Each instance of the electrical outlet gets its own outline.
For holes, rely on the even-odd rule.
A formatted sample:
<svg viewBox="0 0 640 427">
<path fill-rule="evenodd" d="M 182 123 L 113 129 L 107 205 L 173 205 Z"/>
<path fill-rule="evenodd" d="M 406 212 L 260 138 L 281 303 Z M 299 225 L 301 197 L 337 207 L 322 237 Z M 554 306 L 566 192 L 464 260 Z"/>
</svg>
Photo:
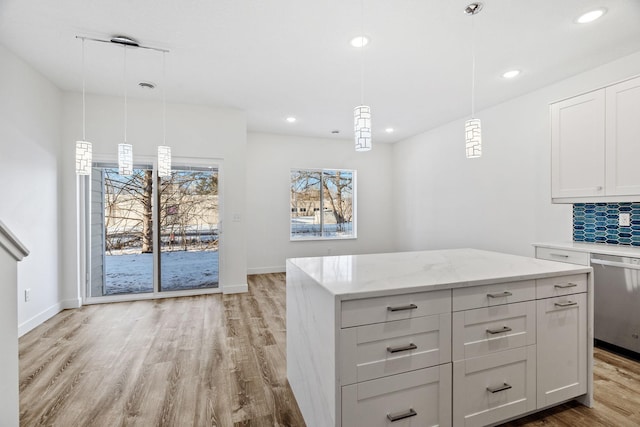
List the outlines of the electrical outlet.
<svg viewBox="0 0 640 427">
<path fill-rule="evenodd" d="M 630 214 L 628 213 L 623 213 L 619 214 L 619 226 L 630 226 Z"/>
<path fill-rule="evenodd" d="M 24 292 L 24 296 L 25 302 L 31 301 L 30 300 L 30 295 L 31 291 L 29 287 L 27 290 L 26 288 Z"/>
</svg>

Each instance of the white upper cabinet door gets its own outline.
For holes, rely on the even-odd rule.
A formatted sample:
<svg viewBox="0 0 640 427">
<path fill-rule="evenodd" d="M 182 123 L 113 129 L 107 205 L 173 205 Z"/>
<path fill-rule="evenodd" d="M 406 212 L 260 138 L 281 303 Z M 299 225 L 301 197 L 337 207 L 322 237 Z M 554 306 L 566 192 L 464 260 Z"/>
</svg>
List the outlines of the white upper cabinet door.
<svg viewBox="0 0 640 427">
<path fill-rule="evenodd" d="M 635 78 L 606 88 L 606 103 L 607 107 L 606 116 L 607 127 L 606 132 L 607 139 L 606 158 L 606 195 L 640 195 L 640 78 Z"/>
<path fill-rule="evenodd" d="M 604 166 L 605 144 L 605 90 L 602 89 L 568 99 L 551 105 L 552 151 L 552 198 L 560 198 L 594 196 L 601 196 L 605 194 L 604 187 L 605 173 Z"/>
</svg>

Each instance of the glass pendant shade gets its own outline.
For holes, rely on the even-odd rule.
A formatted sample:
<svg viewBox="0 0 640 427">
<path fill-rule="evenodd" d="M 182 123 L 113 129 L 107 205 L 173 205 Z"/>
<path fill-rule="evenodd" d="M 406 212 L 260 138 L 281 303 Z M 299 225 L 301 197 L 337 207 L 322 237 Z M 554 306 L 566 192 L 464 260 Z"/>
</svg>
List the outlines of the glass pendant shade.
<svg viewBox="0 0 640 427">
<path fill-rule="evenodd" d="M 481 123 L 480 119 L 473 118 L 466 121 L 465 126 L 466 158 L 474 158 L 481 157 L 482 152 L 481 137 Z"/>
<path fill-rule="evenodd" d="M 127 143 L 119 143 L 118 146 L 118 158 L 119 174 L 123 176 L 129 176 L 133 174 L 133 164 L 132 145 Z"/>
<path fill-rule="evenodd" d="M 355 142 L 355 150 L 359 152 L 362 151 L 368 151 L 372 149 L 371 115 L 370 107 L 362 105 L 354 108 L 354 120 Z"/>
<path fill-rule="evenodd" d="M 76 151 L 75 155 L 76 165 L 76 174 L 81 175 L 91 175 L 92 159 L 92 146 L 91 142 L 85 141 L 76 141 Z"/>
<path fill-rule="evenodd" d="M 158 146 L 158 177 L 171 177 L 171 148 L 168 146 Z"/>
</svg>

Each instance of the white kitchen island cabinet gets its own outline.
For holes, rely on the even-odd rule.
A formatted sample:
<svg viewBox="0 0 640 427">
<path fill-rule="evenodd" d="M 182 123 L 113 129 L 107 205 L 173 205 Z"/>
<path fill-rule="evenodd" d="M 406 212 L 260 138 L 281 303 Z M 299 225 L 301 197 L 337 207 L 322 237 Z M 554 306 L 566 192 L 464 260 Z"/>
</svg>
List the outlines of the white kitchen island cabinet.
<svg viewBox="0 0 640 427">
<path fill-rule="evenodd" d="M 431 426 L 480 426 L 503 422 L 573 398 L 590 407 L 592 399 L 592 280 L 590 267 L 471 249 L 287 259 L 287 373 L 289 382 L 308 427 Z"/>
</svg>

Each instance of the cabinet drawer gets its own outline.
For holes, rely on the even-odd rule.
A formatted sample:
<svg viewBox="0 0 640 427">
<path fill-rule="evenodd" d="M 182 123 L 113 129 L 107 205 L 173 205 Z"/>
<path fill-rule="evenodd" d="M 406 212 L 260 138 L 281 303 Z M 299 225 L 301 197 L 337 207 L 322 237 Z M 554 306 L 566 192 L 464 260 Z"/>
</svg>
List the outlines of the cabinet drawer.
<svg viewBox="0 0 640 427">
<path fill-rule="evenodd" d="M 453 423 L 457 426 L 484 426 L 522 414 L 536 409 L 536 345 L 501 352 L 486 356 L 463 361 L 457 361 L 453 363 L 454 398 L 453 411 Z"/>
<path fill-rule="evenodd" d="M 535 299 L 535 280 L 529 280 L 527 281 L 511 282 L 455 289 L 453 289 L 452 306 L 454 311 L 466 310 L 470 309 L 494 306 L 498 305 Z"/>
<path fill-rule="evenodd" d="M 451 312 L 451 291 L 446 289 L 441 291 L 414 293 L 345 301 L 341 305 L 341 324 L 343 328 L 376 323 L 398 320 Z"/>
<path fill-rule="evenodd" d="M 451 313 L 374 324 L 340 330 L 341 346 L 341 384 L 345 385 L 450 362 L 451 358 Z"/>
<path fill-rule="evenodd" d="M 342 427 L 366 426 L 370 427 L 409 426 L 451 426 L 451 363 L 438 366 L 342 387 Z M 394 423 L 390 419 L 407 416 Z"/>
<path fill-rule="evenodd" d="M 536 258 L 548 260 L 575 264 L 589 266 L 590 262 L 589 253 L 574 251 L 563 249 L 555 249 L 540 247 L 536 247 Z"/>
<path fill-rule="evenodd" d="M 485 355 L 509 349 L 536 344 L 536 301 L 531 301 L 457 312 L 453 313 L 453 360 L 461 360 Z"/>
<path fill-rule="evenodd" d="M 585 292 L 587 291 L 587 274 L 579 274 L 577 275 L 561 276 L 543 279 L 538 279 L 536 282 L 536 295 L 538 299 L 554 297 Z"/>
</svg>

